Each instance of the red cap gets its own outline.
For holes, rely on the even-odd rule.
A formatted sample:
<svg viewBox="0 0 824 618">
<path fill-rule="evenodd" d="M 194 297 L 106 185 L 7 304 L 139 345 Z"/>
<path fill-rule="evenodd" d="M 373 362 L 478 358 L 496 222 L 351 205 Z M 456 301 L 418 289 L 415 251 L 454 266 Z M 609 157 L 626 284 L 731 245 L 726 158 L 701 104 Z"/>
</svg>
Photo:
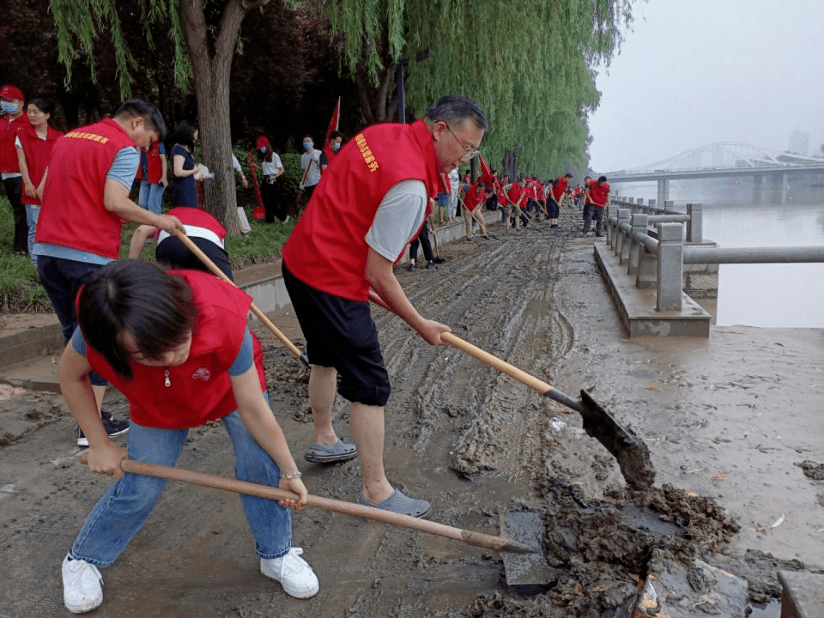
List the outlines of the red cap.
<svg viewBox="0 0 824 618">
<path fill-rule="evenodd" d="M 261 136 L 257 138 L 256 149 L 259 150 L 266 146 L 266 147 L 270 146 L 269 140 L 265 137 Z"/>
<path fill-rule="evenodd" d="M 3 85 L 0 89 L 0 97 L 5 98 L 11 100 L 25 100 L 22 91 L 18 88 L 14 86 L 10 85 Z"/>
</svg>

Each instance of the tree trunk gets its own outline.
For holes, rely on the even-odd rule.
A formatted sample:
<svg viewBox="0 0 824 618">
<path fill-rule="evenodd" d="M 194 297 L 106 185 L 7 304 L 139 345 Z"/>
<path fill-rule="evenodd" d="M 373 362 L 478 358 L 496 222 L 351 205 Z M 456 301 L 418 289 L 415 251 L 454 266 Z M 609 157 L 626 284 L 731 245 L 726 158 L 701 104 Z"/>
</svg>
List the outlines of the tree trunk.
<svg viewBox="0 0 824 618">
<path fill-rule="evenodd" d="M 215 173 L 215 178 L 203 181 L 204 195 L 204 209 L 212 214 L 222 223 L 229 233 L 238 234 L 237 201 L 232 163 L 230 112 L 230 80 L 232 59 L 239 30 L 244 17 L 249 8 L 266 4 L 270 0 L 262 0 L 244 5 L 241 0 L 227 0 L 212 47 L 213 51 L 211 56 L 203 0 L 187 0 L 180 3 L 181 16 L 193 69 L 193 78 L 198 108 L 198 125 L 204 164 Z"/>
</svg>

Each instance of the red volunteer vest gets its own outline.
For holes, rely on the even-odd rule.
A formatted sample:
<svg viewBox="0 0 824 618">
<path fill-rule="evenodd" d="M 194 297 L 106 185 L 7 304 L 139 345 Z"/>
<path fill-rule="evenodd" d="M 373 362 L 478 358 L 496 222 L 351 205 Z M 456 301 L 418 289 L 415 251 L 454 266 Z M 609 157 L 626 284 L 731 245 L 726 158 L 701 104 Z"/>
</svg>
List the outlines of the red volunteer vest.
<svg viewBox="0 0 824 618">
<path fill-rule="evenodd" d="M 159 183 L 162 177 L 163 165 L 160 159 L 159 145 L 158 142 L 153 142 L 150 148 L 146 151 L 147 163 L 147 182 L 155 184 Z M 142 165 L 138 165 L 138 170 L 136 175 L 136 179 L 142 179 Z"/>
<path fill-rule="evenodd" d="M 31 126 L 28 116 L 25 112 L 15 120 L 11 120 L 8 114 L 0 119 L 0 173 L 19 173 L 19 164 L 16 151 L 15 140 L 19 129 L 26 126 Z"/>
<path fill-rule="evenodd" d="M 37 227 L 35 242 L 44 242 L 77 249 L 115 260 L 119 253 L 122 222 L 119 216 L 104 208 L 104 192 L 106 177 L 118 151 L 127 146 L 138 147 L 121 126 L 109 117 L 98 123 L 71 131 L 58 139 L 54 146 Z"/>
<path fill-rule="evenodd" d="M 552 191 L 553 199 L 559 203 L 561 198 L 568 186 L 568 182 L 565 177 L 561 177 L 557 179 L 557 183 L 553 186 Z"/>
<path fill-rule="evenodd" d="M 369 247 L 365 239 L 381 201 L 390 188 L 399 182 L 412 179 L 424 181 L 429 198 L 439 193 L 439 172 L 431 135 L 423 120 L 411 124 L 379 124 L 367 128 L 344 146 L 336 157 L 334 167 L 330 166 L 323 175 L 308 205 L 283 249 L 283 261 L 295 276 L 308 285 L 326 293 L 357 301 L 367 301 L 370 286 L 364 275 Z M 420 230 L 416 230 L 409 237 L 410 242 Z"/>
<path fill-rule="evenodd" d="M 179 270 L 170 272 L 185 279 L 192 289 L 197 311 L 194 325 L 191 352 L 186 362 L 179 366 L 168 368 L 170 386 L 166 386 L 165 368 L 147 366 L 130 361 L 133 376 L 130 381 L 117 374 L 99 353 L 89 346 L 87 350 L 87 359 L 92 369 L 102 375 L 128 398 L 130 405 L 130 419 L 142 426 L 167 429 L 181 429 L 199 426 L 209 421 L 219 419 L 237 409 L 228 372 L 240 349 L 247 324 L 247 313 L 252 301 L 249 295 L 209 274 L 196 271 Z M 262 390 L 266 389 L 261 346 L 253 333 L 254 360 Z"/>
<path fill-rule="evenodd" d="M 29 178 L 34 186 L 38 187 L 49 164 L 52 151 L 57 139 L 63 134 L 49 126 L 47 130 L 46 140 L 41 139 L 37 134 L 34 126 L 29 123 L 19 128 L 18 135 L 26 161 Z M 38 205 L 41 201 L 36 197 L 31 197 L 25 194 L 25 186 L 21 193 L 21 201 L 25 204 Z"/>
<path fill-rule="evenodd" d="M 474 211 L 479 205 L 484 198 L 484 190 L 482 190 L 477 186 L 473 185 L 465 196 L 464 201 L 466 208 L 470 211 Z"/>
<path fill-rule="evenodd" d="M 591 204 L 596 207 L 604 207 L 607 201 L 610 188 L 609 183 L 605 183 L 601 187 L 598 182 L 593 182 L 590 187 Z"/>
<path fill-rule="evenodd" d="M 517 182 L 513 182 L 507 196 L 510 202 L 515 205 L 518 205 L 518 200 L 521 199 L 522 194 L 524 193 L 525 187 L 522 188 Z"/>
</svg>

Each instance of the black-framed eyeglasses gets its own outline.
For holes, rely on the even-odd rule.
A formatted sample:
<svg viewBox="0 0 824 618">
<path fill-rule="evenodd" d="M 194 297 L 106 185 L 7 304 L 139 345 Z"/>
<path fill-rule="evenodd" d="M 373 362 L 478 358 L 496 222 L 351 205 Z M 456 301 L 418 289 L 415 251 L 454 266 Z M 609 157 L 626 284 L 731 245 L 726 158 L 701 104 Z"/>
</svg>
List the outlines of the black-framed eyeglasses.
<svg viewBox="0 0 824 618">
<path fill-rule="evenodd" d="M 479 150 L 469 147 L 457 136 L 445 121 L 442 121 L 450 133 L 456 140 L 463 149 L 464 151 L 463 155 L 467 160 L 471 160 L 475 158 L 480 154 Z"/>
</svg>

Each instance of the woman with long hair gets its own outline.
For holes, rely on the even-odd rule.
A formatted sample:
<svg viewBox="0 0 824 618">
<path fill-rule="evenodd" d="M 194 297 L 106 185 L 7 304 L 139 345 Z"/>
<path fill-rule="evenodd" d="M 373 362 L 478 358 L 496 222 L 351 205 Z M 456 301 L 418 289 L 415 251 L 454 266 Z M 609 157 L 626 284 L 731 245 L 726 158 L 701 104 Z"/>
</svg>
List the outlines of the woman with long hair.
<svg viewBox="0 0 824 618">
<path fill-rule="evenodd" d="M 199 170 L 199 166 L 193 155 L 194 147 L 198 137 L 198 128 L 189 121 L 183 121 L 178 126 L 175 133 L 170 140 L 173 145 L 170 152 L 172 161 L 173 178 L 172 193 L 172 207 L 187 206 L 195 208 L 199 206 L 195 176 Z"/>
<path fill-rule="evenodd" d="M 37 256 L 32 253 L 43 188 L 53 146 L 62 133 L 55 128 L 51 119 L 54 109 L 52 102 L 42 98 L 32 98 L 26 108 L 30 123 L 22 125 L 18 131 L 16 142 L 17 154 L 23 185 L 21 200 L 25 206 L 28 229 L 28 249 L 32 262 L 37 264 Z"/>
<path fill-rule="evenodd" d="M 277 180 L 285 171 L 279 155 L 274 150 L 266 137 L 260 136 L 257 141 L 256 148 L 261 164 L 263 176 L 263 181 L 261 185 L 261 198 L 263 202 L 265 211 L 265 219 L 266 223 L 272 223 L 275 217 L 283 223 L 287 223 L 290 218 L 288 214 L 282 212 L 278 203 L 278 194 L 281 190 Z"/>
</svg>

